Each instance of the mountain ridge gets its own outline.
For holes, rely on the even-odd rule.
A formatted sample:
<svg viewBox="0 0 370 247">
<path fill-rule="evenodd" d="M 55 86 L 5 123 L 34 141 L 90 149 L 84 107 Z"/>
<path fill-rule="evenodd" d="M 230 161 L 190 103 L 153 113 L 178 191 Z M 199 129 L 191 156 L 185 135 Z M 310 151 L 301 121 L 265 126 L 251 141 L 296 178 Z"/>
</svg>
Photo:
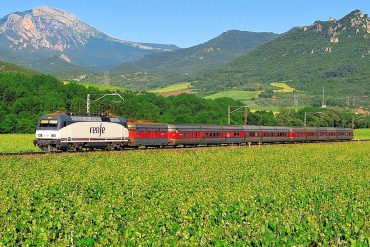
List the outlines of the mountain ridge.
<svg viewBox="0 0 370 247">
<path fill-rule="evenodd" d="M 140 58 L 147 54 L 176 49 L 179 47 L 173 45 L 142 43 L 116 39 L 102 32 L 80 20 L 76 17 L 62 10 L 46 7 L 40 7 L 30 10 L 20 11 L 9 14 L 0 19 L 0 51 L 10 52 L 17 56 L 23 57 L 19 64 L 30 67 L 34 64 L 56 55 L 64 57 L 66 62 L 82 67 L 96 69 L 104 69 L 110 66 L 114 66 L 126 61 L 132 61 Z M 0 59 L 7 60 L 8 57 L 0 55 Z M 99 49 L 99 53 L 95 55 L 97 49 Z"/>
<path fill-rule="evenodd" d="M 150 75 L 146 79 L 142 77 L 137 80 L 140 84 L 142 88 L 149 88 L 155 81 L 159 82 L 168 81 L 170 82 L 174 80 L 181 81 L 186 80 L 196 73 L 214 68 L 234 59 L 239 56 L 244 54 L 248 51 L 272 39 L 278 37 L 278 34 L 267 32 L 255 32 L 235 30 L 229 30 L 208 41 L 192 47 L 180 49 L 169 52 L 165 52 L 146 55 L 142 59 L 132 62 L 125 63 L 112 69 L 112 72 L 116 77 L 112 79 L 118 81 L 124 78 L 131 78 L 126 80 L 127 86 L 135 87 L 139 85 L 135 80 L 135 74 L 140 74 Z"/>
</svg>

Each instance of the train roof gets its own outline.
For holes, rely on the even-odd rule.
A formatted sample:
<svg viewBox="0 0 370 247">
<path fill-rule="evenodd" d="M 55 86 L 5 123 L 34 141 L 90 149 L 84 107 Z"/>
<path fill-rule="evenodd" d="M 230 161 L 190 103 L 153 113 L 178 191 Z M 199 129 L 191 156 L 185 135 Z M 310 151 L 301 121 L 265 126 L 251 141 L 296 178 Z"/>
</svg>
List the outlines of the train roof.
<svg viewBox="0 0 370 247">
<path fill-rule="evenodd" d="M 122 123 L 126 123 L 126 119 L 122 117 L 117 117 L 97 116 L 84 116 L 80 115 L 73 116 L 75 115 L 61 114 L 49 114 L 51 115 L 46 115 L 41 117 L 41 119 L 56 119 L 60 121 L 73 122 L 111 122 Z"/>
</svg>

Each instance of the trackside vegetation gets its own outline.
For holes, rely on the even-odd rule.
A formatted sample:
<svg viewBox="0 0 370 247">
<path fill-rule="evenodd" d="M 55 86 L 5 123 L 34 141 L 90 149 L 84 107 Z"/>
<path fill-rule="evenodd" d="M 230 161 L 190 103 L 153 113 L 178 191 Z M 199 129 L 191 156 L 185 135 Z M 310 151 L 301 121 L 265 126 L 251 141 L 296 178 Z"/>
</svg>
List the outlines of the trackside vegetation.
<svg viewBox="0 0 370 247">
<path fill-rule="evenodd" d="M 338 245 L 350 245 L 365 246 L 370 244 L 370 185 L 368 181 L 370 174 L 370 158 L 368 154 L 370 143 L 330 143 L 318 144 L 216 148 L 185 149 L 98 153 L 70 154 L 21 157 L 0 157 L 0 245 L 74 245 L 78 246 L 109 245 L 135 246 L 140 245 L 231 245 L 284 246 L 317 244 L 321 246 Z"/>
<path fill-rule="evenodd" d="M 6 153 L 25 152 L 40 151 L 40 149 L 39 148 L 34 146 L 33 143 L 33 139 L 35 139 L 35 134 L 1 134 L 0 137 L 0 153 Z"/>
<path fill-rule="evenodd" d="M 76 115 L 86 113 L 86 94 L 92 94 L 92 101 L 105 93 L 111 93 L 110 89 L 106 91 L 93 87 L 88 87 L 75 83 L 65 84 L 52 76 L 44 75 L 29 75 L 21 73 L 2 72 L 0 76 L 0 133 L 34 133 L 37 121 L 40 116 L 54 112 L 70 112 Z M 151 122 L 174 123 L 227 124 L 227 107 L 244 105 L 241 101 L 228 98 L 206 99 L 190 94 L 181 94 L 177 96 L 164 97 L 146 92 L 133 92 L 125 90 L 120 92 L 124 99 L 123 103 L 109 97 L 97 102 L 92 103 L 92 114 L 98 114 L 103 113 L 123 116 L 130 120 L 146 120 Z M 264 111 L 248 112 L 248 123 L 252 125 L 303 126 L 304 112 L 308 113 L 307 122 L 309 126 L 321 126 L 350 127 L 352 115 L 340 109 L 330 108 L 324 110 L 313 107 L 308 107 L 297 110 L 282 110 L 276 115 L 271 112 Z M 355 115 L 356 128 L 370 128 L 370 116 Z M 231 120 L 231 124 L 243 124 L 243 113 L 234 113 Z"/>
</svg>

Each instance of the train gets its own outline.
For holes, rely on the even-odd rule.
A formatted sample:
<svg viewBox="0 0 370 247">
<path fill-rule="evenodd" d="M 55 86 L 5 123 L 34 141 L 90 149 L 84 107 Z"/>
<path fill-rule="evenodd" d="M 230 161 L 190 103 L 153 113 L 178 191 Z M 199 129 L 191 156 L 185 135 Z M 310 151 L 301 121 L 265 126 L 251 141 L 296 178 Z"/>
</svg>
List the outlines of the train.
<svg viewBox="0 0 370 247">
<path fill-rule="evenodd" d="M 143 123 L 130 123 L 123 117 L 93 116 L 75 116 L 62 113 L 64 114 L 52 114 L 41 117 L 38 123 L 36 133 L 36 137 L 33 141 L 34 145 L 45 151 L 70 151 L 104 149 L 107 150 L 120 150 L 129 148 L 150 147 L 187 147 L 221 145 L 243 145 L 271 143 L 291 143 L 314 142 L 349 141 L 353 139 L 353 129 L 347 128 L 325 127 L 286 127 L 270 126 L 236 125 L 177 124 Z"/>
</svg>

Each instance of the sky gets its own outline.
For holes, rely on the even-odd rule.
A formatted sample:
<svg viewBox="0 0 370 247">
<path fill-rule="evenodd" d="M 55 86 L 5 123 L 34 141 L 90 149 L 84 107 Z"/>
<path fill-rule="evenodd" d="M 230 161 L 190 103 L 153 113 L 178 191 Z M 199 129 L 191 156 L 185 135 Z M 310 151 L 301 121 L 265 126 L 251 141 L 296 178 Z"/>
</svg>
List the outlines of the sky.
<svg viewBox="0 0 370 247">
<path fill-rule="evenodd" d="M 184 48 L 208 41 L 225 31 L 235 29 L 249 31 L 283 33 L 296 26 L 303 26 L 312 24 L 316 20 L 328 20 L 330 16 L 339 19 L 353 10 L 358 9 L 369 14 L 370 10 L 370 0 L 279 0 L 194 0 L 106 0 L 102 1 L 94 0 L 0 0 L 0 18 L 12 12 L 27 10 L 42 6 L 47 6 L 64 10 L 76 16 L 81 20 L 103 32 L 116 38 L 131 41 L 151 43 L 174 44 Z"/>
</svg>

